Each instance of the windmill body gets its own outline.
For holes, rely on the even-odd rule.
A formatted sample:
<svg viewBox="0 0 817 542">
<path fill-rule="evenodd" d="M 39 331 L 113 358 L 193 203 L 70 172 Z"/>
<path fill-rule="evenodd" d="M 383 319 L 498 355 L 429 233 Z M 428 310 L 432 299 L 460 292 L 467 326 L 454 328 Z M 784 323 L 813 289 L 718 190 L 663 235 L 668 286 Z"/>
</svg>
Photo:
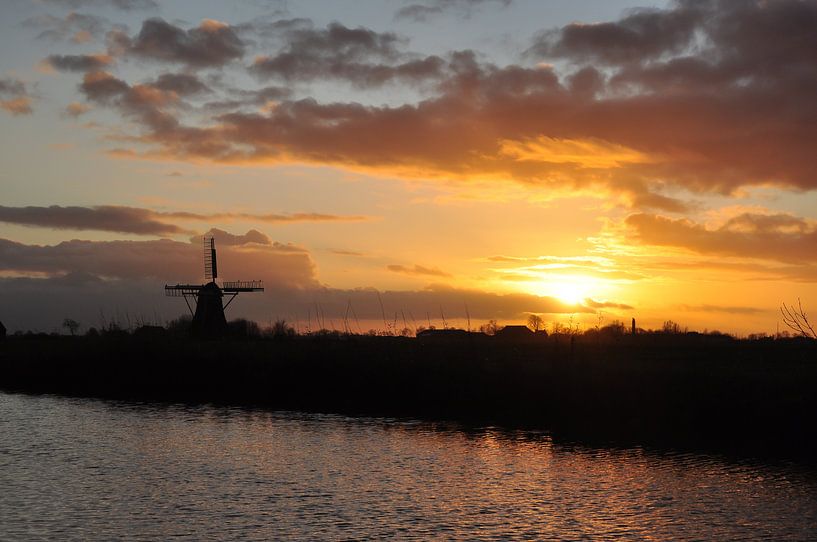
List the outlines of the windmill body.
<svg viewBox="0 0 817 542">
<path fill-rule="evenodd" d="M 216 337 L 224 335 L 227 330 L 227 323 L 224 311 L 240 292 L 264 292 L 263 282 L 259 280 L 251 281 L 225 281 L 219 284 L 218 280 L 218 268 L 215 244 L 213 236 L 204 236 L 203 241 L 205 284 L 187 284 L 165 285 L 165 294 L 172 297 L 183 297 L 192 315 L 192 331 L 194 335 L 205 337 Z M 229 298 L 226 305 L 223 300 L 225 296 Z"/>
</svg>

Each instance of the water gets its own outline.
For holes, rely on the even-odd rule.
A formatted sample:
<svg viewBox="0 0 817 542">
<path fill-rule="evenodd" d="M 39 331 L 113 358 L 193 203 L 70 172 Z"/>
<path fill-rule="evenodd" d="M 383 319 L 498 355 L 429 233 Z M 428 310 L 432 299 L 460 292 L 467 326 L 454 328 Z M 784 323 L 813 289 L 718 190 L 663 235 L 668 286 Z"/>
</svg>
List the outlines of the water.
<svg viewBox="0 0 817 542">
<path fill-rule="evenodd" d="M 817 540 L 817 475 L 808 469 L 786 464 L 728 460 L 714 456 L 559 446 L 545 435 L 506 433 L 490 429 L 468 432 L 421 423 L 220 408 L 125 403 L 0 393 L 0 539 L 165 540 L 176 537 L 194 540 L 486 539 L 649 540 Z"/>
</svg>

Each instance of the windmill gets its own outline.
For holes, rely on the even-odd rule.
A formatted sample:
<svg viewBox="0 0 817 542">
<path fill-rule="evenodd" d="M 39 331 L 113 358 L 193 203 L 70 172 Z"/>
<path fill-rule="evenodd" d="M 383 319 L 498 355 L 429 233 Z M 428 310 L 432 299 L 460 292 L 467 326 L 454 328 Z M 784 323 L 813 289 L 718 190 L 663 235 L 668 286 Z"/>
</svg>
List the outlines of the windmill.
<svg viewBox="0 0 817 542">
<path fill-rule="evenodd" d="M 192 323 L 192 330 L 194 334 L 202 336 L 216 336 L 221 335 L 226 331 L 227 325 L 224 311 L 240 292 L 264 292 L 263 282 L 259 280 L 251 281 L 223 281 L 220 286 L 217 281 L 218 277 L 218 268 L 215 244 L 215 240 L 212 235 L 204 235 L 203 240 L 203 247 L 205 284 L 187 284 L 165 285 L 165 295 L 172 297 L 183 297 L 193 318 Z M 225 305 L 223 300 L 225 296 L 229 298 Z"/>
</svg>

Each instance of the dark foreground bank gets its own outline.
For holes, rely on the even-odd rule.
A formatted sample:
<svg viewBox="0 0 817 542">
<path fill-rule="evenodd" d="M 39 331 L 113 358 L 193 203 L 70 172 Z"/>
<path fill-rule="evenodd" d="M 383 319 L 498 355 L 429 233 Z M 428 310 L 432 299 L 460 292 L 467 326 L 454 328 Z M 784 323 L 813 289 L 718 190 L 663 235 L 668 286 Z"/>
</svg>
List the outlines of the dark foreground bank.
<svg viewBox="0 0 817 542">
<path fill-rule="evenodd" d="M 431 343 L 401 337 L 295 337 L 278 340 L 197 341 L 164 337 L 156 339 L 123 335 L 115 337 L 11 337 L 0 344 L 0 385 L 1 389 L 124 399 L 224 403 L 281 409 L 413 417 L 545 429 L 560 437 L 624 443 L 709 446 L 750 453 L 780 452 L 811 457 L 817 450 L 817 343 L 811 340 L 741 341 L 679 336 L 638 336 L 609 341 L 554 339 L 525 343 L 468 338 L 452 343 Z"/>
</svg>

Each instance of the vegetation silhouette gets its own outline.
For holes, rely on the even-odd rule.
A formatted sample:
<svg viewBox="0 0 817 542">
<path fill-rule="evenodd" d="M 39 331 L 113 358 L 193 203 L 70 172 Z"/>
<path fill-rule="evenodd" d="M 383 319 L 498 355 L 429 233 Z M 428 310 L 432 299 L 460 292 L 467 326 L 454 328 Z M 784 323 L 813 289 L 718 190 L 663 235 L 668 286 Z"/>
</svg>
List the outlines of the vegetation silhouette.
<svg viewBox="0 0 817 542">
<path fill-rule="evenodd" d="M 817 334 L 806 313 L 799 298 L 796 307 L 792 304 L 788 306 L 785 302 L 781 304 L 781 313 L 784 324 L 799 336 L 808 338 L 817 339 Z"/>
<path fill-rule="evenodd" d="M 200 341 L 191 334 L 189 316 L 158 326 L 141 326 L 130 332 L 112 322 L 101 329 L 89 329 L 84 336 L 13 334 L 0 347 L 0 389 L 124 399 L 223 403 L 281 409 L 406 417 L 549 430 L 556 436 L 593 442 L 656 444 L 677 447 L 719 447 L 744 453 L 783 452 L 814 456 L 817 443 L 817 341 L 802 337 L 756 335 L 742 340 L 719 332 L 692 333 L 669 321 L 658 331 L 636 328 L 635 334 L 619 321 L 580 332 L 573 326 L 553 326 L 551 333 L 509 327 L 506 333 L 494 323 L 484 328 L 488 333 L 453 329 L 420 331 L 416 338 L 376 332 L 354 334 L 322 329 L 302 335 L 282 319 L 265 328 L 247 320 L 231 320 L 226 338 Z"/>
</svg>

